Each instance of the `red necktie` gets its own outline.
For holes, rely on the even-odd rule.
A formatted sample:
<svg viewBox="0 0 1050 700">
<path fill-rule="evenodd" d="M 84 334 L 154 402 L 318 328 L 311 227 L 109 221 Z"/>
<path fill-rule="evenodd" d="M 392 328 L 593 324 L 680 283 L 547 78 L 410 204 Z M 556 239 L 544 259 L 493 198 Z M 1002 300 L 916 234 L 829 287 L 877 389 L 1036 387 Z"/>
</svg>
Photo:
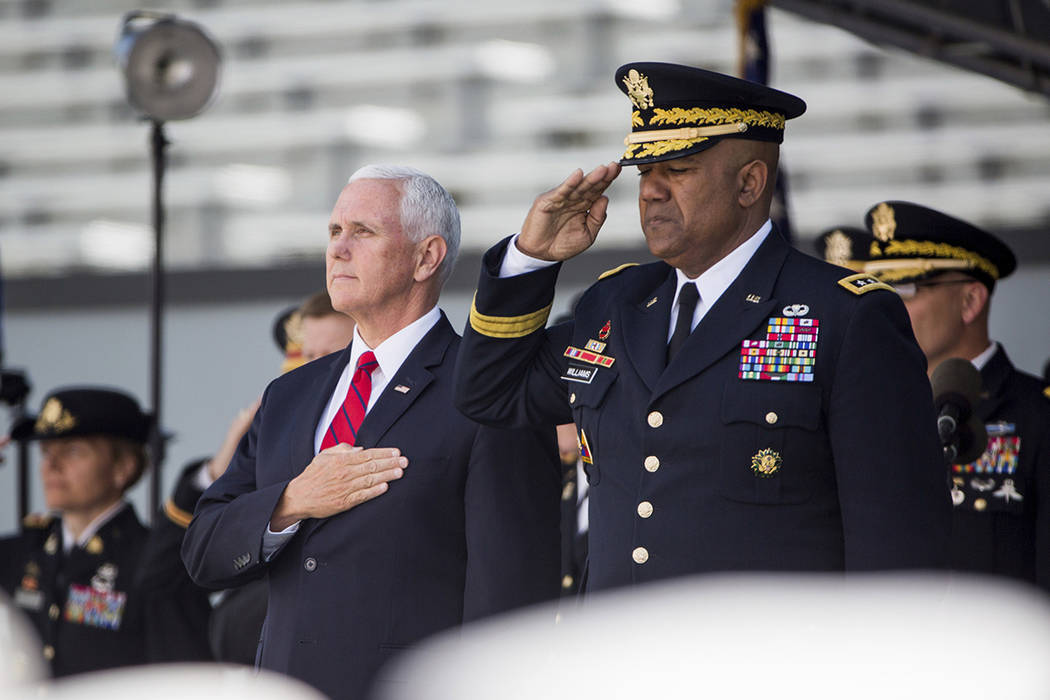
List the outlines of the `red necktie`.
<svg viewBox="0 0 1050 700">
<path fill-rule="evenodd" d="M 327 431 L 321 445 L 322 451 L 339 443 L 355 444 L 357 431 L 366 413 L 371 391 L 371 373 L 379 365 L 372 351 L 366 351 L 359 358 L 347 395 Z"/>
</svg>

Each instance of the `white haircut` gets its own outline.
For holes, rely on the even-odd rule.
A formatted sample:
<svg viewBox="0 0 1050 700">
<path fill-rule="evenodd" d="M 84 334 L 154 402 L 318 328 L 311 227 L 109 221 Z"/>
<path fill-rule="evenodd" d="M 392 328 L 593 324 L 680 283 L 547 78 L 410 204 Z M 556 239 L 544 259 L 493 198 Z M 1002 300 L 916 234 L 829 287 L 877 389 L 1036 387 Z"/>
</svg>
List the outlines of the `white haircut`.
<svg viewBox="0 0 1050 700">
<path fill-rule="evenodd" d="M 397 180 L 400 184 L 400 223 L 409 241 L 418 242 L 431 235 L 439 235 L 446 241 L 447 253 L 439 269 L 439 279 L 442 284 L 448 279 L 458 256 L 461 231 L 459 211 L 450 193 L 431 176 L 414 168 L 403 166 L 370 164 L 362 167 L 350 176 L 348 183 L 364 179 Z"/>
</svg>

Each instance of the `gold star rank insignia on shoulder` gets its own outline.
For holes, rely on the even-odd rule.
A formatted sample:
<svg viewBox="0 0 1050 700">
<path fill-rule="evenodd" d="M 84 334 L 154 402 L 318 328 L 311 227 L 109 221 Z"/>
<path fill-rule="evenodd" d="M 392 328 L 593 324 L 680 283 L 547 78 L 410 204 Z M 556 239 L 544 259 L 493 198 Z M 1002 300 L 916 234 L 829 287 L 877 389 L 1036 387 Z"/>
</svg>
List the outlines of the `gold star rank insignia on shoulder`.
<svg viewBox="0 0 1050 700">
<path fill-rule="evenodd" d="M 871 291 L 881 289 L 890 291 L 894 291 L 892 287 L 869 274 L 861 273 L 857 273 L 838 280 L 838 284 L 854 294 L 861 295 Z"/>
</svg>

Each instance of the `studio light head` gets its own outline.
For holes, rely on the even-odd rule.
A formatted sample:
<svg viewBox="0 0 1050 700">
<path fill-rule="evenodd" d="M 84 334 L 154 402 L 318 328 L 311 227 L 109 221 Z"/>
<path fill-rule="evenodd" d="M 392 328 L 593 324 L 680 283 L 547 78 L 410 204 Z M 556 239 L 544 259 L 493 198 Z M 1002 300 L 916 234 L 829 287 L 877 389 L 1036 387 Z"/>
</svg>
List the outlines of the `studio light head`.
<svg viewBox="0 0 1050 700">
<path fill-rule="evenodd" d="M 198 24 L 179 19 L 175 15 L 141 10 L 127 13 L 123 18 L 119 38 L 114 48 L 115 56 L 124 76 L 128 102 L 137 110 L 150 119 L 161 122 L 191 118 L 203 111 L 217 93 L 221 57 L 216 44 Z"/>
</svg>

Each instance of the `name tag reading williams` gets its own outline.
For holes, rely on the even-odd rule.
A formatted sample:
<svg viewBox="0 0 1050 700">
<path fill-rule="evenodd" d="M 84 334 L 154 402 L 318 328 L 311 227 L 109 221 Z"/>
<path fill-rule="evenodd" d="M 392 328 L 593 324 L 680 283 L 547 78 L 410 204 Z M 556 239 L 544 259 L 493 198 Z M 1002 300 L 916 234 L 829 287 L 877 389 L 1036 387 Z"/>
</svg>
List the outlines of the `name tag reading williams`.
<svg viewBox="0 0 1050 700">
<path fill-rule="evenodd" d="M 590 384 L 596 373 L 598 367 L 591 367 L 576 365 L 574 364 L 569 366 L 565 373 L 561 378 L 565 380 Z"/>
</svg>

